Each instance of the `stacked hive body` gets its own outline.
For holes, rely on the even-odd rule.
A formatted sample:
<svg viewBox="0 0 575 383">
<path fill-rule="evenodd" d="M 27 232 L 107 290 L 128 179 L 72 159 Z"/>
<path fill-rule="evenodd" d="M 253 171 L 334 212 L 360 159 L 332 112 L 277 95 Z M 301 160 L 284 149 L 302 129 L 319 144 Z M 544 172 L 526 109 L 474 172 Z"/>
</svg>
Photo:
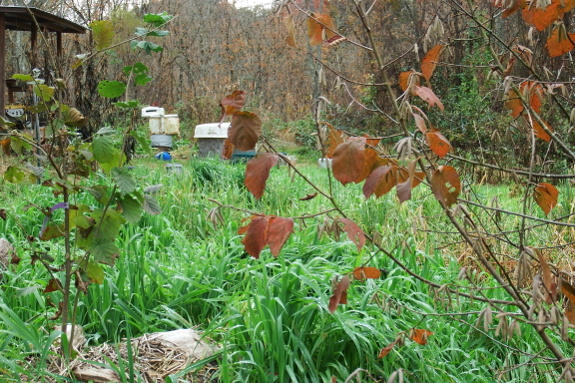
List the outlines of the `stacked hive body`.
<svg viewBox="0 0 575 383">
<path fill-rule="evenodd" d="M 199 150 L 199 157 L 205 157 L 212 156 L 221 157 L 221 156 L 225 141 L 228 136 L 228 128 L 230 127 L 230 123 L 207 123 L 207 124 L 196 125 L 194 137 L 197 141 Z"/>
<path fill-rule="evenodd" d="M 166 115 L 164 108 L 154 107 L 142 108 L 142 117 L 149 118 L 149 122 L 151 146 L 159 149 L 168 150 L 172 148 L 172 137 L 175 135 L 180 136 L 180 127 L 178 115 L 174 114 Z"/>
</svg>

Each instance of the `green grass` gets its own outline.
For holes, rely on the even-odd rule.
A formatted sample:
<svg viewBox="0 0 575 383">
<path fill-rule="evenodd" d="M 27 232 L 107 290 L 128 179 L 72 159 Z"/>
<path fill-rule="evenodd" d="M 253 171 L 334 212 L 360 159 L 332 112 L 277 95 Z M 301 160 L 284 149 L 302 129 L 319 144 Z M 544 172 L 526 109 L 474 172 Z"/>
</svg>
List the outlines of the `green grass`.
<svg viewBox="0 0 575 383">
<path fill-rule="evenodd" d="M 348 293 L 348 302 L 331 315 L 328 310 L 332 277 L 352 271 L 377 250 L 367 245 L 360 255 L 345 235 L 338 241 L 324 235 L 318 239 L 318 226 L 324 218 L 310 220 L 297 228 L 276 260 L 267 248 L 257 261 L 246 254 L 237 231 L 248 214 L 230 209 L 221 209 L 226 223 L 215 228 L 207 219 L 207 212 L 215 206 L 208 198 L 253 211 L 284 216 L 301 216 L 331 207 L 321 196 L 309 201 L 298 200 L 313 190 L 297 178 L 292 181 L 285 169 L 273 169 L 264 198 L 257 202 L 243 186 L 243 165 L 232 166 L 215 160 L 185 162 L 182 176 L 168 174 L 159 162 L 140 161 L 133 173 L 141 185 L 164 184 L 157 197 L 164 211 L 160 216 L 144 216 L 137 225 L 127 225 L 116 242 L 122 253 L 113 268 L 107 267 L 103 285 L 89 285 L 89 294 L 79 298 L 77 322 L 84 327 L 89 346 L 152 332 L 197 326 L 223 349 L 217 360 L 220 382 L 329 382 L 334 375 L 339 383 L 360 367 L 384 382 L 396 369 L 403 369 L 408 382 L 493 382 L 496 370 L 529 361 L 529 355 L 512 352 L 497 341 L 529 353 L 538 353 L 544 346 L 530 327 L 521 326 L 522 336 L 507 341 L 494 336 L 495 323 L 486 337 L 477 329 L 446 316 L 432 315 L 452 310 L 456 312 L 479 311 L 485 307 L 481 302 L 452 297 L 451 307 L 445 309 L 423 283 L 414 279 L 383 254 L 375 253 L 370 265 L 390 271 L 384 279 L 353 283 Z M 0 180 L 2 207 L 8 211 L 8 221 L 0 221 L 0 232 L 15 245 L 22 262 L 3 273 L 0 292 L 0 380 L 16 383 L 22 375 L 40 382 L 48 348 L 58 334 L 51 333 L 53 309 L 48 306 L 42 291 L 50 277 L 40 265 L 30 265 L 31 250 L 47 252 L 58 261 L 63 257 L 62 243 L 27 243 L 26 235 L 37 235 L 43 219 L 42 214 L 26 205 L 52 206 L 57 199 L 46 189 L 34 184 L 15 186 Z M 361 194 L 361 185 L 334 186 L 339 204 L 369 233 L 380 232 L 386 248 L 418 274 L 439 284 L 468 284 L 458 280 L 457 245 L 448 251 L 440 247 L 458 237 L 421 231 L 419 215 L 430 230 L 451 231 L 436 202 L 423 186 L 414 191 L 414 199 L 399 206 L 394 194 L 366 201 Z M 496 194 L 504 208 L 520 209 L 522 198 L 509 196 L 509 187 L 480 187 L 471 188 L 466 198 L 489 202 Z M 403 347 L 396 346 L 384 359 L 377 359 L 380 350 L 414 327 L 428 329 L 434 333 L 425 347 L 407 339 Z M 522 367 L 503 376 L 506 382 L 553 381 L 542 368 Z M 315 182 L 327 188 L 326 171 L 309 166 L 301 169 Z M 562 187 L 560 215 L 572 210 L 573 191 L 568 186 Z M 531 243 L 541 245 L 558 238 L 551 228 L 541 228 L 538 237 L 530 236 Z M 498 223 L 507 228 L 517 227 L 517 218 L 503 216 Z M 498 288 L 486 291 L 491 298 L 506 298 Z M 465 315 L 459 318 L 474 325 L 478 315 Z M 491 217 L 478 210 L 473 212 L 489 225 Z M 61 299 L 58 292 L 48 294 L 55 303 Z M 543 217 L 534 205 L 528 213 Z M 476 276 L 488 287 L 491 280 Z M 558 234 L 568 241 L 568 231 Z M 79 199 L 91 200 L 82 194 Z M 32 355 L 36 362 L 29 365 Z"/>
</svg>

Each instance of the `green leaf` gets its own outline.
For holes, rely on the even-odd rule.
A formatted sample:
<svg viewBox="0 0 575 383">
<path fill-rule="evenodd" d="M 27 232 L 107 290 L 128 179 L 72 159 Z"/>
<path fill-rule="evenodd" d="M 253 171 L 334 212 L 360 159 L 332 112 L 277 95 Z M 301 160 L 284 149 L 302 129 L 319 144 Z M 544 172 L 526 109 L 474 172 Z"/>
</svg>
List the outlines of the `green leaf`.
<svg viewBox="0 0 575 383">
<path fill-rule="evenodd" d="M 51 100 L 54 94 L 55 89 L 46 85 L 42 84 L 37 84 L 39 85 L 34 85 L 33 90 L 36 95 L 41 99 L 46 102 Z"/>
<path fill-rule="evenodd" d="M 96 185 L 91 187 L 85 186 L 81 186 L 81 188 L 89 193 L 100 203 L 104 205 L 109 201 L 109 197 L 108 195 L 107 188 L 103 186 L 100 185 Z"/>
<path fill-rule="evenodd" d="M 125 66 L 123 69 L 124 74 L 127 76 L 129 76 L 133 69 L 133 66 L 129 65 L 131 66 Z"/>
<path fill-rule="evenodd" d="M 9 166 L 5 172 L 4 174 L 4 178 L 9 182 L 14 183 L 19 183 L 23 181 L 25 177 L 25 173 L 20 169 L 16 167 L 12 166 Z"/>
<path fill-rule="evenodd" d="M 94 134 L 99 135 L 111 134 L 116 133 L 116 130 L 109 126 L 108 126 L 100 128 L 100 129 Z"/>
<path fill-rule="evenodd" d="M 114 258 L 118 255 L 120 251 L 118 247 L 111 240 L 101 239 L 94 239 L 90 247 L 90 253 L 94 256 L 94 261 L 106 264 L 113 266 L 114 262 Z"/>
<path fill-rule="evenodd" d="M 31 75 L 19 74 L 14 74 L 12 77 L 12 79 L 14 79 L 26 82 L 33 81 L 34 81 L 34 79 Z"/>
<path fill-rule="evenodd" d="M 102 80 L 98 85 L 98 90 L 99 94 L 103 97 L 110 98 L 116 98 L 121 96 L 126 90 L 126 84 L 118 81 L 110 81 Z"/>
<path fill-rule="evenodd" d="M 161 26 L 173 18 L 173 16 L 169 15 L 165 12 L 164 12 L 160 14 L 146 14 L 144 17 L 144 22 L 151 24 L 152 24 L 156 27 L 160 27 Z"/>
<path fill-rule="evenodd" d="M 104 239 L 111 240 L 115 239 L 118 235 L 120 231 L 121 226 L 126 223 L 126 219 L 122 216 L 120 212 L 114 210 L 108 209 L 105 216 L 102 219 L 103 211 L 104 210 L 98 209 L 91 214 L 91 216 L 95 221 L 95 227 L 99 227 L 97 235 L 97 239 Z M 100 221 L 102 222 L 100 226 Z"/>
<path fill-rule="evenodd" d="M 141 102 L 140 104 L 139 100 L 130 100 L 126 102 L 118 102 L 114 103 L 114 105 L 122 108 L 140 108 L 141 106 Z"/>
<path fill-rule="evenodd" d="M 95 21 L 89 24 L 90 28 L 92 29 L 92 33 L 94 38 L 97 50 L 101 50 L 111 45 L 114 35 L 115 35 L 114 30 L 112 23 L 108 20 L 101 20 L 99 21 Z"/>
<path fill-rule="evenodd" d="M 105 173 L 109 173 L 113 167 L 120 167 L 120 165 L 125 163 L 126 159 L 126 155 L 117 149 L 114 153 L 114 156 L 112 160 L 108 163 L 100 163 L 100 165 L 102 169 Z"/>
<path fill-rule="evenodd" d="M 90 260 L 86 268 L 86 273 L 92 282 L 99 284 L 102 284 L 104 280 L 105 274 L 104 276 L 104 271 L 101 266 L 97 263 L 91 260 Z"/>
<path fill-rule="evenodd" d="M 149 195 L 144 195 L 144 202 L 143 207 L 146 212 L 151 215 L 156 215 L 161 213 L 162 211 L 160 206 L 158 202 L 153 196 Z"/>
<path fill-rule="evenodd" d="M 142 132 L 140 131 L 136 131 L 132 130 L 130 133 L 131 136 L 134 137 L 146 154 L 148 154 L 152 153 L 152 151 L 149 140 L 148 140 L 146 135 Z"/>
<path fill-rule="evenodd" d="M 24 149 L 25 150 L 29 150 L 33 147 L 32 146 L 28 141 L 33 141 L 32 137 L 26 134 L 22 134 L 22 136 L 27 139 L 25 140 L 24 140 L 16 136 L 11 137 L 10 147 L 18 154 L 22 154 Z"/>
<path fill-rule="evenodd" d="M 152 81 L 152 78 L 146 74 L 138 74 L 137 76 L 136 74 L 134 81 L 136 85 L 144 86 L 145 85 L 149 82 Z"/>
<path fill-rule="evenodd" d="M 113 161 L 115 157 L 117 150 L 114 146 L 112 138 L 108 136 L 99 136 L 94 138 L 91 146 L 91 150 L 93 154 L 95 159 L 100 163 L 109 163 Z"/>
<path fill-rule="evenodd" d="M 112 178 L 116 183 L 122 195 L 130 193 L 136 189 L 136 184 L 131 174 L 127 169 L 123 168 L 118 168 L 116 167 L 111 170 L 111 174 Z"/>
<path fill-rule="evenodd" d="M 16 125 L 14 124 L 16 123 L 10 122 L 6 120 L 1 116 L 0 117 L 0 128 L 8 130 L 10 128 Z"/>
<path fill-rule="evenodd" d="M 131 195 L 126 195 L 119 199 L 119 203 L 122 209 L 124 218 L 131 223 L 137 223 L 140 219 L 143 213 L 142 204 L 135 198 Z"/>
<path fill-rule="evenodd" d="M 148 41 L 136 41 L 136 40 L 131 42 L 131 46 L 134 51 L 137 47 L 138 48 L 145 50 L 147 54 L 151 55 L 151 52 L 159 52 L 163 50 L 164 49 L 160 46 L 156 44 L 152 43 Z"/>
<path fill-rule="evenodd" d="M 138 36 L 146 36 L 159 37 L 163 37 L 169 35 L 170 31 L 151 31 L 147 28 L 136 27 L 136 32 L 134 33 Z"/>
</svg>

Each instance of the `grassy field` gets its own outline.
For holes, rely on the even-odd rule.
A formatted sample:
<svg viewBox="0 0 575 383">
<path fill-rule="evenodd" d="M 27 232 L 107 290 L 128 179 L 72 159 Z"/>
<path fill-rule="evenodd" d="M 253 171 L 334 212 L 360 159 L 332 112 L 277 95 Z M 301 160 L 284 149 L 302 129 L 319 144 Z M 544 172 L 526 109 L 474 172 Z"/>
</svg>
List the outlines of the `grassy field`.
<svg viewBox="0 0 575 383">
<path fill-rule="evenodd" d="M 157 331 L 196 327 L 222 350 L 212 362 L 219 382 L 330 382 L 344 382 L 358 368 L 366 370 L 378 381 L 385 382 L 397 369 L 402 369 L 405 382 L 494 382 L 498 376 L 505 382 L 553 382 L 544 363 L 536 367 L 521 366 L 506 372 L 511 367 L 529 362 L 534 354 L 544 348 L 531 327 L 521 325 L 521 336 L 505 339 L 494 334 L 497 322 L 485 325 L 477 316 L 486 306 L 480 302 L 459 297 L 441 298 L 380 253 L 376 253 L 370 265 L 390 271 L 383 279 L 353 283 L 348 293 L 348 304 L 340 306 L 332 316 L 328 309 L 332 277 L 352 271 L 377 251 L 367 245 L 360 254 L 345 234 L 338 240 L 317 234 L 324 217 L 300 221 L 278 258 L 273 258 L 268 248 L 257 261 L 246 254 L 237 231 L 249 214 L 222 207 L 223 224 L 215 225 L 207 219 L 208 212 L 216 206 L 209 198 L 247 210 L 283 216 L 305 216 L 331 207 L 326 199 L 298 200 L 314 191 L 300 179 L 291 177 L 286 168 L 274 168 L 262 201 L 256 201 L 243 186 L 244 165 L 232 165 L 215 160 L 194 160 L 184 163 L 183 175 L 167 174 L 163 163 L 138 160 L 133 171 L 140 185 L 163 185 L 157 196 L 164 212 L 157 216 L 145 215 L 138 224 L 126 226 L 117 242 L 121 252 L 113 268 L 106 267 L 104 284 L 89 286 L 89 295 L 80 297 L 76 323 L 83 326 L 90 346 Z M 8 219 L 0 222 L 0 233 L 14 245 L 23 261 L 3 273 L 0 292 L 0 381 L 5 382 L 67 380 L 46 374 L 44 358 L 49 357 L 51 317 L 56 310 L 47 305 L 42 291 L 50 277 L 41 266 L 30 264 L 31 251 L 44 251 L 57 260 L 63 258 L 63 246 L 55 242 L 27 244 L 26 235 L 37 235 L 43 220 L 42 213 L 27 205 L 51 206 L 58 200 L 38 184 L 12 185 L 0 179 L 0 208 L 7 209 Z M 462 264 L 473 270 L 474 282 L 491 285 L 464 245 L 459 243 L 427 188 L 417 188 L 411 201 L 399 205 L 394 194 L 366 201 L 361 194 L 361 185 L 335 186 L 335 194 L 339 203 L 368 234 L 379 233 L 386 248 L 418 274 L 439 284 L 469 284 L 457 278 Z M 521 205 L 522 192 L 516 196 L 512 186 L 466 186 L 464 198 L 491 204 L 496 196 L 500 207 L 514 209 Z M 402 347 L 396 346 L 384 359 L 377 359 L 380 350 L 414 327 L 433 331 L 426 346 L 407 340 Z M 544 227 L 530 237 L 533 246 L 573 242 L 573 231 Z M 487 225 L 499 224 L 504 228 L 517 228 L 519 218 L 510 216 L 495 217 L 476 211 Z M 552 213 L 558 216 L 572 211 L 573 192 L 569 186 L 562 186 L 559 207 Z M 318 185 L 327 186 L 326 170 L 307 165 L 300 169 Z M 169 377 L 166 382 L 193 381 L 183 373 Z M 491 298 L 506 298 L 497 288 L 485 291 Z M 568 248 L 563 248 L 552 255 L 558 257 L 568 254 Z M 441 314 L 448 312 L 471 313 L 452 317 Z M 59 302 L 59 292 L 50 293 L 53 302 Z M 542 216 L 534 205 L 528 213 Z M 136 370 L 131 381 L 140 381 Z"/>
</svg>

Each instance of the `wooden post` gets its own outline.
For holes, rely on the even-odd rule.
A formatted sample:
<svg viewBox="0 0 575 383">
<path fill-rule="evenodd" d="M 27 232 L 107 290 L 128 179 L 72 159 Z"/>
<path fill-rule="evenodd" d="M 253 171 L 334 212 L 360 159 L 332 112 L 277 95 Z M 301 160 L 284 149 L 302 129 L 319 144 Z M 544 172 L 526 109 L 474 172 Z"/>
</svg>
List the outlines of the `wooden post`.
<svg viewBox="0 0 575 383">
<path fill-rule="evenodd" d="M 34 69 L 36 67 L 37 59 L 37 34 L 38 32 L 34 23 L 32 23 L 31 28 L 31 60 L 30 58 L 32 68 L 30 69 Z"/>
</svg>

